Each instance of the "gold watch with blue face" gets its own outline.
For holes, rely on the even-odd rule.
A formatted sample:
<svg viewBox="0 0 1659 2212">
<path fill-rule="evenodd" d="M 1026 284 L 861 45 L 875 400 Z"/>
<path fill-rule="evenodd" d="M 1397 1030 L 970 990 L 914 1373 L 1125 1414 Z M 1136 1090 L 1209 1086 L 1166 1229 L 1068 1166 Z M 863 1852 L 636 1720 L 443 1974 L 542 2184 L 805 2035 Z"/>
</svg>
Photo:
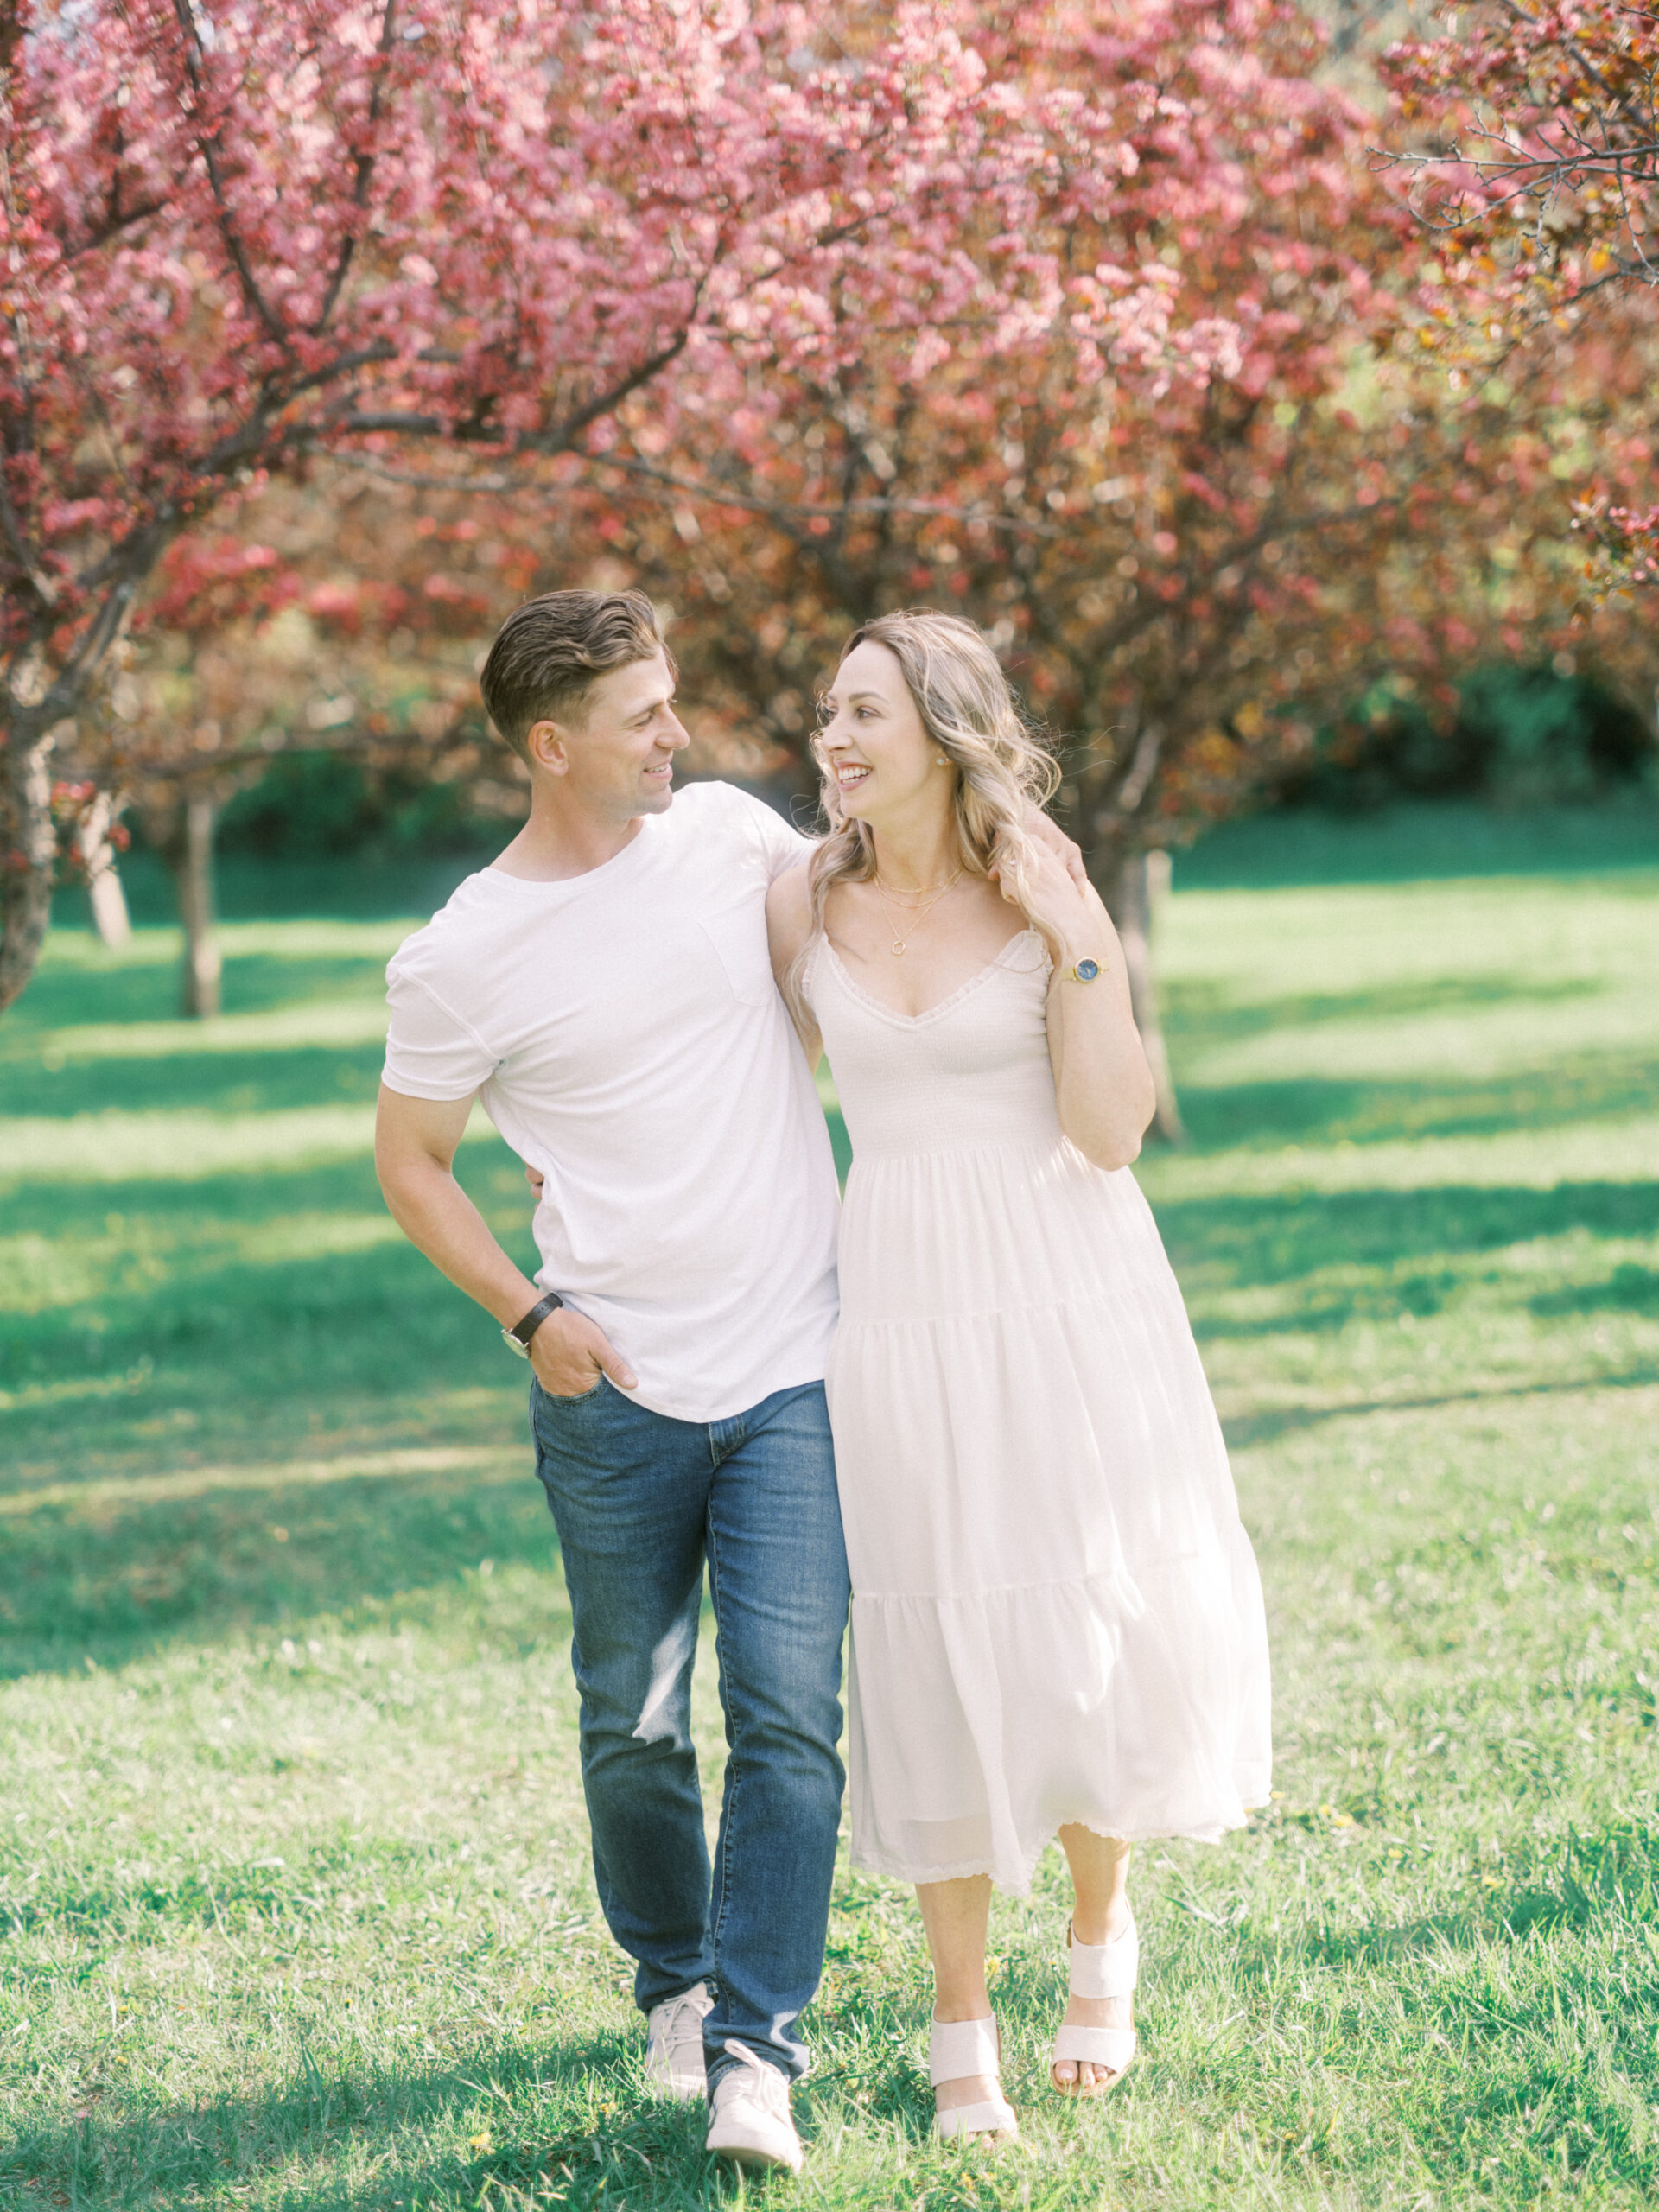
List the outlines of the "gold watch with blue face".
<svg viewBox="0 0 1659 2212">
<path fill-rule="evenodd" d="M 1096 980 L 1102 972 L 1101 963 L 1090 957 L 1084 957 L 1072 965 L 1061 971 L 1059 980 L 1088 983 Z"/>
</svg>

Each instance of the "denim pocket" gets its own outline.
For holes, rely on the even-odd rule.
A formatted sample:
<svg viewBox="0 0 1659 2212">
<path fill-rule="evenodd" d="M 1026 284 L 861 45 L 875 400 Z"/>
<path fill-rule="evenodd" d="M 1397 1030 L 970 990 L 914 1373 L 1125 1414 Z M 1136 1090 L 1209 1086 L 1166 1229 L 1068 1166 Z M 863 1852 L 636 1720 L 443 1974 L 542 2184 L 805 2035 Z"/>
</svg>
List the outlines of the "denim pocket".
<svg viewBox="0 0 1659 2212">
<path fill-rule="evenodd" d="M 531 1410 L 532 1429 L 545 1428 L 550 1435 L 556 1435 L 582 1409 L 593 1408 L 600 1402 L 607 1380 L 601 1372 L 590 1389 L 570 1395 L 561 1395 L 547 1391 L 537 1379 L 533 1383 Z"/>
<path fill-rule="evenodd" d="M 543 1400 L 549 1405 L 564 1407 L 583 1404 L 598 1396 L 604 1386 L 606 1378 L 601 1371 L 589 1389 L 574 1394 L 554 1394 L 537 1382 L 537 1389 Z"/>
</svg>

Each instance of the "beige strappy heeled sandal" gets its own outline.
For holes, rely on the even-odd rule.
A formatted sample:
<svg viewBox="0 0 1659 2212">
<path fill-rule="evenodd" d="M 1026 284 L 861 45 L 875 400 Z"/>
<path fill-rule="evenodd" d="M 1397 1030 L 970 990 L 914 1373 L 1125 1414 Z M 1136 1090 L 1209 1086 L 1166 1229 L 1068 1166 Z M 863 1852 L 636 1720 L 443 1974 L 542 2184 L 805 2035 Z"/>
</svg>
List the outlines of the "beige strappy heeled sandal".
<svg viewBox="0 0 1659 2212">
<path fill-rule="evenodd" d="M 998 2082 L 995 2098 L 935 2112 L 935 2127 L 944 2139 L 974 2134 L 997 2134 L 1016 2140 L 1020 2133 L 1016 2116 L 1001 2094 L 1000 2082 L 1000 2038 L 995 2017 L 963 2022 L 930 2021 L 929 2081 L 935 2088 L 943 2082 L 988 2075 Z"/>
<path fill-rule="evenodd" d="M 1131 1912 L 1128 1925 L 1117 1938 L 1100 1947 L 1078 1944 L 1068 1926 L 1069 1989 L 1072 1994 L 1090 2000 L 1131 1997 L 1138 1983 L 1139 1936 Z M 1051 2081 L 1060 2094 L 1099 2096 L 1117 2085 L 1135 2056 L 1138 2037 L 1135 2028 L 1062 2025 L 1056 2033 L 1051 2064 L 1065 2061 L 1111 2069 L 1111 2080 L 1086 2086 L 1080 2081 L 1069 2086 Z"/>
</svg>

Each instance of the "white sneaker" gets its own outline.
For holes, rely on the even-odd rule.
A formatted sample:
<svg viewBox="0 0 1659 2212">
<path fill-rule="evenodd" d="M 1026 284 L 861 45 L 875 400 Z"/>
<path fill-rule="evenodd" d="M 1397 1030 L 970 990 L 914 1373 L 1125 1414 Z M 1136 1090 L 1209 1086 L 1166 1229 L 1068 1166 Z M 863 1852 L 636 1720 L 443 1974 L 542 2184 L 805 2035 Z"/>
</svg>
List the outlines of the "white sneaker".
<svg viewBox="0 0 1659 2212">
<path fill-rule="evenodd" d="M 648 2037 L 645 2063 L 646 2078 L 659 2094 L 686 2099 L 703 2098 L 707 2088 L 702 2026 L 703 2018 L 713 2008 L 713 2000 L 701 1981 L 690 1989 L 651 2008 L 647 2015 Z"/>
<path fill-rule="evenodd" d="M 798 2174 L 804 2158 L 791 2113 L 788 2079 L 782 2072 L 762 2061 L 747 2046 L 729 2039 L 723 2048 L 740 2063 L 721 2075 L 714 2089 L 706 2148 L 751 2168 L 784 2168 Z"/>
</svg>

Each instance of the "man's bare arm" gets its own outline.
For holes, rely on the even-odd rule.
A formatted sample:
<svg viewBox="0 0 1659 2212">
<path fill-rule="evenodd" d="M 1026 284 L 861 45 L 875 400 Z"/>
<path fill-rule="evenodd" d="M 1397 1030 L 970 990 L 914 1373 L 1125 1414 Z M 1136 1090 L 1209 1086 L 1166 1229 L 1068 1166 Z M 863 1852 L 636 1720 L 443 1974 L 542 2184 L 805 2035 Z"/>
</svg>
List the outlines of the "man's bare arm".
<svg viewBox="0 0 1659 2212">
<path fill-rule="evenodd" d="M 412 1243 L 450 1280 L 508 1328 L 521 1319 L 542 1295 L 502 1248 L 453 1174 L 454 1157 L 466 1128 L 472 1101 L 435 1102 L 410 1097 L 381 1087 L 376 1130 L 376 1171 L 390 1211 Z M 556 1396 L 574 1396 L 592 1389 L 601 1371 L 625 1391 L 636 1388 L 636 1378 L 594 1323 L 567 1308 L 554 1312 L 536 1331 L 530 1347 L 532 1368 L 545 1390 Z"/>
</svg>

